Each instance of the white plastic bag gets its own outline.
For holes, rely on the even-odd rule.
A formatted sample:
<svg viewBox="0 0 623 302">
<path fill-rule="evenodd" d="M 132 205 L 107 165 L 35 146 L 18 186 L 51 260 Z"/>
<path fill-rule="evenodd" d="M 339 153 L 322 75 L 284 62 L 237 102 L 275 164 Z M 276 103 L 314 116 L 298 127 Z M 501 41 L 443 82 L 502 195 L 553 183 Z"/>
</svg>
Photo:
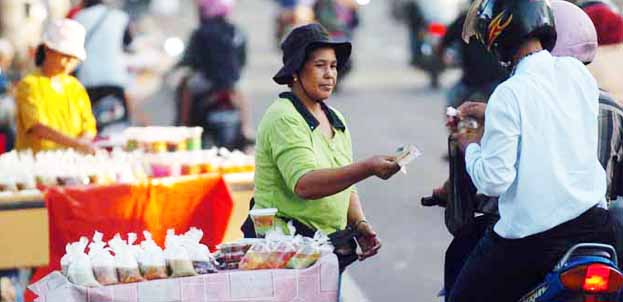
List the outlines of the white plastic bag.
<svg viewBox="0 0 623 302">
<path fill-rule="evenodd" d="M 93 237 L 93 242 L 89 246 L 89 253 L 88 253 L 96 280 L 103 285 L 110 285 L 119 283 L 114 264 L 114 257 L 110 254 L 110 249 L 105 247 L 106 243 L 102 241 L 103 237 L 102 233 L 96 231 Z"/>
<path fill-rule="evenodd" d="M 72 245 L 71 250 L 71 264 L 69 265 L 67 274 L 70 281 L 75 284 L 80 286 L 91 287 L 96 287 L 100 285 L 96 280 L 93 274 L 92 267 L 88 255 L 84 253 L 86 246 L 87 248 L 88 240 L 86 237 L 81 237 L 80 241 Z"/>
<path fill-rule="evenodd" d="M 195 272 L 201 274 L 215 273 L 218 271 L 216 260 L 210 252 L 208 247 L 200 242 L 203 237 L 203 231 L 193 227 L 186 233 L 182 237 L 182 244 L 188 253 L 189 257 L 192 262 Z"/>
<path fill-rule="evenodd" d="M 143 281 L 142 277 L 139 270 L 138 264 L 135 257 L 131 247 L 123 240 L 121 238 L 119 234 L 116 234 L 113 239 L 109 241 L 109 245 L 115 254 L 114 261 L 116 270 L 117 270 L 119 281 L 122 283 L 131 283 L 136 282 Z"/>
<path fill-rule="evenodd" d="M 140 269 L 145 279 L 150 280 L 167 278 L 167 268 L 163 250 L 153 241 L 151 233 L 147 231 L 143 232 L 145 239 L 141 244 L 141 251 L 139 254 L 138 260 Z"/>
<path fill-rule="evenodd" d="M 176 235 L 175 235 L 173 230 L 167 230 L 167 235 L 165 241 L 165 250 L 164 252 L 166 261 L 168 265 L 171 270 L 171 277 L 176 277 L 195 276 L 196 274 L 191 260 L 186 249 L 182 245 L 181 239 Z"/>
</svg>

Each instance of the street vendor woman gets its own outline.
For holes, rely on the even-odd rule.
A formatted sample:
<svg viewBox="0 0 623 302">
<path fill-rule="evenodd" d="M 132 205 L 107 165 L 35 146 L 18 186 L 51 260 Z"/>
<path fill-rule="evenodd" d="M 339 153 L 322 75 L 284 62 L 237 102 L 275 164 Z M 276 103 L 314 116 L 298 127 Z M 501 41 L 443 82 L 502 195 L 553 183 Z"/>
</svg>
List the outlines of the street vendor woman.
<svg viewBox="0 0 623 302">
<path fill-rule="evenodd" d="M 85 28 L 74 20 L 65 19 L 55 21 L 49 24 L 43 35 L 43 43 L 38 47 L 35 60 L 38 70 L 22 79 L 17 88 L 16 102 L 17 106 L 17 126 L 16 149 L 21 150 L 30 149 L 34 152 L 63 148 L 72 148 L 84 153 L 91 153 L 95 151 L 90 142 L 96 136 L 96 123 L 91 109 L 90 100 L 84 88 L 79 81 L 69 74 L 87 57 L 84 46 L 85 38 Z"/>
<path fill-rule="evenodd" d="M 375 156 L 363 161 L 353 162 L 351 138 L 344 116 L 326 103 L 335 88 L 338 72 L 347 62 L 351 52 L 351 43 L 332 41 L 324 28 L 317 23 L 294 28 L 282 44 L 284 67 L 272 78 L 276 83 L 290 87 L 290 91 L 281 93 L 278 98 L 266 111 L 259 125 L 257 139 L 254 209 L 277 208 L 276 226 L 283 229 L 287 222 L 293 221 L 298 233 L 311 237 L 317 229 L 331 235 L 350 226 L 356 233 L 361 252 L 359 256 L 360 261 L 376 254 L 381 245 L 374 230 L 366 219 L 357 193 L 353 185 L 371 176 L 388 179 L 400 169 L 393 156 Z"/>
</svg>

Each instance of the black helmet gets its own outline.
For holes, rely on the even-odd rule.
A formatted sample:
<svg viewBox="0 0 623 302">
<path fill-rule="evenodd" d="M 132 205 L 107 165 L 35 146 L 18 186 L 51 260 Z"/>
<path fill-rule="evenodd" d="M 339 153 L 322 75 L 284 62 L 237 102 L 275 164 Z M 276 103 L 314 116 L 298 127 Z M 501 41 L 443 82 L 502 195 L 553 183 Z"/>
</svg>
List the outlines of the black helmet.
<svg viewBox="0 0 623 302">
<path fill-rule="evenodd" d="M 472 3 L 463 28 L 463 39 L 467 44 L 473 36 L 484 44 L 488 50 L 494 53 L 500 62 L 510 66 L 513 57 L 524 42 L 531 38 L 538 38 L 545 49 L 551 51 L 555 45 L 556 33 L 554 19 L 549 0 L 477 0 Z"/>
</svg>

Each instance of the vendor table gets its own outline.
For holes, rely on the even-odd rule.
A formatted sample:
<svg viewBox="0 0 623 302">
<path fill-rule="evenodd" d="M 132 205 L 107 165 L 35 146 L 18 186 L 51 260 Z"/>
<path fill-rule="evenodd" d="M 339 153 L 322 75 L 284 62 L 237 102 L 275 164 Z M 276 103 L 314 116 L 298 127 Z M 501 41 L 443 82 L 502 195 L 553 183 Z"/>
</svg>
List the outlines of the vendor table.
<svg viewBox="0 0 623 302">
<path fill-rule="evenodd" d="M 31 290 L 40 296 L 34 301 L 43 302 L 78 302 L 101 301 L 148 302 L 163 302 L 180 301 L 205 302 L 209 301 L 230 302 L 337 302 L 339 285 L 338 266 L 337 258 L 333 253 L 323 257 L 310 268 L 303 270 L 290 270 L 286 269 L 274 270 L 242 271 L 223 271 L 218 273 L 184 278 L 168 279 L 93 288 L 80 287 L 72 284 L 59 272 L 54 272 L 44 278 L 37 283 L 30 286 Z"/>
</svg>

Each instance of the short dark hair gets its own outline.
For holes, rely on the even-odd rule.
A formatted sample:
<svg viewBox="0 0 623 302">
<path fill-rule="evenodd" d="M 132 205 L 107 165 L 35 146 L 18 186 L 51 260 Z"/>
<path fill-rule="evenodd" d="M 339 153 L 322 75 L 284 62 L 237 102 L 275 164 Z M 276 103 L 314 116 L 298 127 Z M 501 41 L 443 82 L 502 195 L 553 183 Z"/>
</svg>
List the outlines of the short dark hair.
<svg viewBox="0 0 623 302">
<path fill-rule="evenodd" d="M 37 67 L 41 67 L 43 64 L 45 60 L 46 54 L 45 48 L 46 48 L 44 44 L 40 44 L 37 48 L 35 54 L 35 64 Z"/>
</svg>

